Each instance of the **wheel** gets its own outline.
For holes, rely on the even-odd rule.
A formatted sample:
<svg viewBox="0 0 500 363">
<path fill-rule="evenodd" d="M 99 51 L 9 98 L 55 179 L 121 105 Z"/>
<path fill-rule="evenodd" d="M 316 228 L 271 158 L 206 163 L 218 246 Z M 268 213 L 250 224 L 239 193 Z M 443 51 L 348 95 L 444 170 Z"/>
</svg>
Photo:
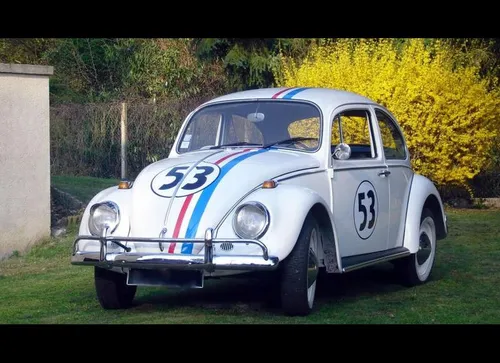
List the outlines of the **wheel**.
<svg viewBox="0 0 500 363">
<path fill-rule="evenodd" d="M 282 308 L 285 314 L 293 316 L 304 316 L 309 314 L 312 310 L 314 302 L 316 289 L 318 270 L 318 262 L 317 257 L 320 246 L 320 233 L 318 225 L 315 219 L 310 214 L 306 219 L 293 250 L 283 262 L 280 288 Z"/>
<path fill-rule="evenodd" d="M 433 214 L 429 209 L 424 209 L 421 218 L 419 236 L 419 251 L 400 260 L 395 261 L 396 270 L 400 275 L 403 284 L 407 286 L 415 286 L 426 282 L 429 278 L 435 261 L 436 245 L 436 226 Z"/>
<path fill-rule="evenodd" d="M 137 286 L 130 286 L 126 284 L 126 274 L 119 273 L 103 268 L 95 267 L 94 272 L 95 286 L 98 300 L 101 306 L 105 309 L 121 309 L 130 307 L 135 296 L 137 288 Z"/>
</svg>

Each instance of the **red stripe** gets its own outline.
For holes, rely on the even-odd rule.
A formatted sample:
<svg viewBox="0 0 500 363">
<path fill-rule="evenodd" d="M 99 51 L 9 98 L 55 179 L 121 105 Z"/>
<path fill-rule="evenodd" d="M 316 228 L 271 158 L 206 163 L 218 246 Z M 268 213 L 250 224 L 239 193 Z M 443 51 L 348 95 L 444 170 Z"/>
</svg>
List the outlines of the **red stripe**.
<svg viewBox="0 0 500 363">
<path fill-rule="evenodd" d="M 227 155 L 220 159 L 215 162 L 217 165 L 221 163 L 227 159 L 231 157 L 248 151 L 252 149 L 244 149 L 244 150 L 234 153 Z"/>
<path fill-rule="evenodd" d="M 285 92 L 294 88 L 295 87 L 289 87 L 291 88 L 287 88 L 278 92 L 272 96 L 272 99 L 276 99 L 279 95 Z"/>
<path fill-rule="evenodd" d="M 183 204 L 177 221 L 174 230 L 172 238 L 178 238 L 183 219 L 184 217 L 191 200 L 193 196 L 193 194 L 186 196 L 186 198 Z M 168 251 L 168 253 L 174 253 L 176 243 L 174 242 L 170 244 Z"/>
<path fill-rule="evenodd" d="M 194 194 L 192 194 L 187 196 L 181 208 L 173 233 L 172 238 L 178 238 L 179 234 L 182 224 L 184 218 L 187 210 Z M 219 164 L 225 160 L 235 155 L 243 153 L 248 151 L 252 149 L 244 149 L 244 150 L 224 156 L 224 157 L 216 161 L 215 164 Z M 176 245 L 176 242 L 171 242 L 167 253 L 174 253 Z"/>
</svg>

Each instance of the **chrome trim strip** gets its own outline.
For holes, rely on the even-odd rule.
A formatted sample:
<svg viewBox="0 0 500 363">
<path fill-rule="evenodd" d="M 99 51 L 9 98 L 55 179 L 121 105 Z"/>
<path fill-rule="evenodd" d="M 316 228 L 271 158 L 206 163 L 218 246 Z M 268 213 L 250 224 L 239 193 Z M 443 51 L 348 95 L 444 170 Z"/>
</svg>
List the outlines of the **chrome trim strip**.
<svg viewBox="0 0 500 363">
<path fill-rule="evenodd" d="M 387 256 L 376 258 L 372 260 L 362 262 L 342 269 L 343 272 L 348 272 L 366 267 L 372 265 L 380 263 L 385 262 L 398 258 L 410 255 L 411 254 L 409 250 L 400 252 Z"/>
<path fill-rule="evenodd" d="M 387 166 L 383 164 L 379 165 L 371 166 L 356 166 L 350 167 L 352 166 L 346 167 L 338 167 L 338 166 L 333 168 L 334 172 L 343 171 L 358 170 L 377 169 L 387 169 Z M 360 160 L 362 159 L 358 159 L 356 160 Z M 367 160 L 369 159 L 365 159 L 363 160 Z"/>
<path fill-rule="evenodd" d="M 294 170 L 290 171 L 288 171 L 279 175 L 275 176 L 272 178 L 270 178 L 275 180 L 279 178 L 284 177 L 290 174 L 297 173 L 303 171 L 318 169 L 322 168 L 320 167 L 322 166 L 311 166 L 313 167 L 308 167 Z M 320 170 L 324 170 L 326 169 L 322 169 Z"/>
<path fill-rule="evenodd" d="M 297 174 L 279 179 L 276 180 L 278 183 L 284 181 L 298 177 L 307 175 L 319 173 L 325 172 L 328 170 L 326 169 L 320 169 L 322 170 L 318 170 L 310 172 L 306 172 Z"/>
<path fill-rule="evenodd" d="M 76 265 L 87 265 L 108 267 L 156 269 L 197 270 L 206 270 L 210 271 L 219 270 L 240 270 L 244 271 L 265 270 L 271 270 L 276 269 L 279 263 L 279 259 L 273 256 L 265 260 L 259 256 L 232 255 L 220 256 L 214 256 L 213 261 L 209 263 L 205 263 L 205 257 L 200 255 L 172 254 L 122 254 L 116 253 L 112 254 L 108 254 L 105 261 L 100 261 L 100 257 L 98 252 L 78 252 L 72 258 L 71 264 Z"/>
<path fill-rule="evenodd" d="M 405 168 L 413 171 L 413 170 L 410 166 L 401 164 L 391 164 L 390 162 L 394 160 L 395 159 L 388 159 L 386 163 L 388 168 Z"/>
</svg>

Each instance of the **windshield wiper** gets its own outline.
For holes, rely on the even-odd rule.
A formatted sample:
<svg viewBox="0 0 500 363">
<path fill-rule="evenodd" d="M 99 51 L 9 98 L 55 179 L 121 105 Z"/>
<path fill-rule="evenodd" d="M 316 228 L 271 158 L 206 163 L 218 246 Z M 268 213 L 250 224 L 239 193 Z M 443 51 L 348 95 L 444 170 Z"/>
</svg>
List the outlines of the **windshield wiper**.
<svg viewBox="0 0 500 363">
<path fill-rule="evenodd" d="M 242 146 L 251 145 L 262 146 L 262 144 L 245 142 L 237 142 L 233 143 L 229 143 L 220 145 L 213 146 L 209 148 L 211 149 L 215 149 L 224 147 L 235 146 Z"/>
<path fill-rule="evenodd" d="M 314 140 L 318 140 L 318 138 L 306 137 L 292 137 L 294 138 L 289 138 L 274 142 L 270 143 L 261 147 L 266 148 L 268 148 L 275 145 L 279 144 L 288 143 L 292 143 L 297 141 Z"/>
</svg>

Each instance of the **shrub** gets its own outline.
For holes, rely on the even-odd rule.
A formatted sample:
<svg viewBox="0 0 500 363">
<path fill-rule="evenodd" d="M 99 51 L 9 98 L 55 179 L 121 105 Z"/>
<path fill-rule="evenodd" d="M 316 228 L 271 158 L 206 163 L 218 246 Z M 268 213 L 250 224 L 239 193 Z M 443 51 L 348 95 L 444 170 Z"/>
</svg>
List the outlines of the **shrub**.
<svg viewBox="0 0 500 363">
<path fill-rule="evenodd" d="M 403 42 L 386 39 L 353 40 L 342 39 L 330 44 L 314 46 L 304 61 L 300 64 L 287 57 L 282 57 L 281 77 L 278 81 L 281 86 L 302 86 L 334 88 L 351 91 L 372 99 L 388 108 L 398 120 L 404 132 L 412 158 L 412 164 L 416 171 L 428 177 L 440 186 L 456 185 L 468 188 L 468 182 L 488 164 L 488 156 L 500 126 L 500 94 L 498 84 L 492 72 L 480 75 L 481 65 L 472 61 L 447 43 L 438 40 L 427 42 L 422 39 L 411 39 Z"/>
</svg>

